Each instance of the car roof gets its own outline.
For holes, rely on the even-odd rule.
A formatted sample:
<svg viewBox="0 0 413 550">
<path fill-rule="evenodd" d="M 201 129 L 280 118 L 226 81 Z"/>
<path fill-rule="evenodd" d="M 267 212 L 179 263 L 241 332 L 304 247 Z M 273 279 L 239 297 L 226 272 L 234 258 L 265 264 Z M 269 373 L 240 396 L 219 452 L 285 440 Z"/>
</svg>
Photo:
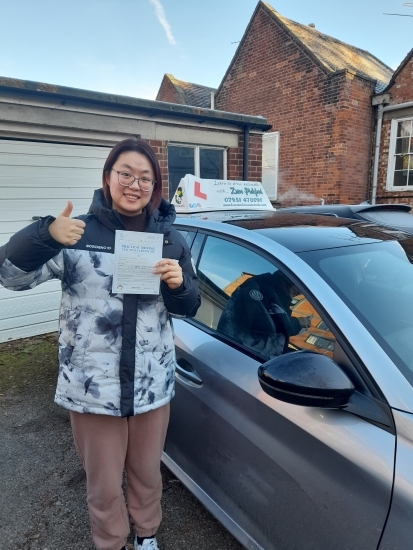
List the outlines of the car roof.
<svg viewBox="0 0 413 550">
<path fill-rule="evenodd" d="M 394 230 L 371 223 L 347 218 L 310 214 L 303 215 L 291 212 L 275 212 L 257 219 L 232 221 L 228 222 L 235 225 L 256 231 L 280 243 L 294 252 L 359 245 L 388 240 L 410 239 L 409 236 L 400 231 Z"/>
<path fill-rule="evenodd" d="M 269 211 L 211 211 L 187 216 L 192 220 L 199 222 L 198 226 L 202 227 L 203 220 L 219 222 L 236 226 L 259 233 L 281 244 L 295 253 L 313 250 L 351 246 L 391 240 L 396 240 L 407 247 L 413 257 L 413 238 L 410 234 L 373 223 L 364 221 L 340 217 L 312 214 L 304 214 L 279 210 Z M 177 219 L 177 223 L 181 220 L 188 219 L 185 215 Z"/>
</svg>

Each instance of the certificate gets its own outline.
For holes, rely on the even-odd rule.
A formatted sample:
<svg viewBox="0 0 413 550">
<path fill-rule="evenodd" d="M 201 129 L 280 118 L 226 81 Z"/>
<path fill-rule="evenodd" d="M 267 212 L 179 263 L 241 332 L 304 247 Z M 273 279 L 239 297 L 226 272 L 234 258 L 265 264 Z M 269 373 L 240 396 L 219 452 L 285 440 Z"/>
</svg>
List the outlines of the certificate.
<svg viewBox="0 0 413 550">
<path fill-rule="evenodd" d="M 113 293 L 141 294 L 159 294 L 160 278 L 160 274 L 154 274 L 153 271 L 156 263 L 162 259 L 163 234 L 127 231 L 121 231 L 117 230 L 115 236 L 114 273 L 113 277 L 112 290 Z"/>
</svg>

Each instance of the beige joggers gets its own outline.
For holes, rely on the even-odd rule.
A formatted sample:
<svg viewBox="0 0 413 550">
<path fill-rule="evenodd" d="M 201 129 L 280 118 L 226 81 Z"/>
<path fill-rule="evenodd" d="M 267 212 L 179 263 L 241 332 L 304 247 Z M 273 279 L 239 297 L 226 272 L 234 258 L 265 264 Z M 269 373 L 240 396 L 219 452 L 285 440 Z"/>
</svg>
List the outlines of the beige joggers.
<svg viewBox="0 0 413 550">
<path fill-rule="evenodd" d="M 162 517 L 160 501 L 162 492 L 162 481 L 160 471 L 160 461 L 168 426 L 170 405 L 168 404 L 151 411 L 126 418 L 94 414 L 70 413 L 72 429 L 77 452 L 85 470 L 87 479 L 87 499 L 91 524 L 92 539 L 98 550 L 120 550 L 125 544 L 131 525 L 136 534 L 141 537 L 154 535 L 159 527 Z M 126 504 L 122 489 L 123 470 L 127 476 Z"/>
</svg>

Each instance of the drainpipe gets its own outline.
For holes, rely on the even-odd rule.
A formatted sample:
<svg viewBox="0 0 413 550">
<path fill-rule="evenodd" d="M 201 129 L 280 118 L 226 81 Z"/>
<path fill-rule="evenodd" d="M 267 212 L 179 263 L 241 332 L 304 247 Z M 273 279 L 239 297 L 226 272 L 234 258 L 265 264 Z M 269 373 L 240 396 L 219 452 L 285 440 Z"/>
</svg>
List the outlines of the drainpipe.
<svg viewBox="0 0 413 550">
<path fill-rule="evenodd" d="M 372 205 L 376 204 L 377 191 L 379 158 L 380 148 L 381 135 L 383 116 L 384 112 L 393 111 L 413 107 L 413 102 L 406 102 L 406 103 L 383 106 L 383 104 L 378 105 L 377 125 L 374 158 L 373 173 L 372 190 L 371 203 Z"/>
<path fill-rule="evenodd" d="M 376 204 L 378 176 L 379 157 L 381 137 L 381 133 L 384 107 L 383 104 L 379 104 L 378 107 L 377 121 L 376 134 L 375 148 L 374 157 L 373 174 L 372 189 L 371 204 L 374 205 Z"/>
<path fill-rule="evenodd" d="M 250 127 L 246 124 L 245 126 L 244 124 L 244 136 L 243 157 L 243 181 L 248 181 L 248 171 L 249 149 L 249 131 Z"/>
</svg>

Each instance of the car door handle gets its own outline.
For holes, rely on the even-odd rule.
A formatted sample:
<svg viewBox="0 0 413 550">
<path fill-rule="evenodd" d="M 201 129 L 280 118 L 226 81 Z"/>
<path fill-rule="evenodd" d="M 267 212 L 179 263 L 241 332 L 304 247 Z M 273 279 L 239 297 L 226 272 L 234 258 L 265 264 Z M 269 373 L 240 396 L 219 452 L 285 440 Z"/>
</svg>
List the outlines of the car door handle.
<svg viewBox="0 0 413 550">
<path fill-rule="evenodd" d="M 188 361 L 181 357 L 177 358 L 177 364 L 176 371 L 179 375 L 187 380 L 193 384 L 197 386 L 202 386 L 203 382 L 201 378 L 195 371 L 192 366 Z"/>
</svg>

